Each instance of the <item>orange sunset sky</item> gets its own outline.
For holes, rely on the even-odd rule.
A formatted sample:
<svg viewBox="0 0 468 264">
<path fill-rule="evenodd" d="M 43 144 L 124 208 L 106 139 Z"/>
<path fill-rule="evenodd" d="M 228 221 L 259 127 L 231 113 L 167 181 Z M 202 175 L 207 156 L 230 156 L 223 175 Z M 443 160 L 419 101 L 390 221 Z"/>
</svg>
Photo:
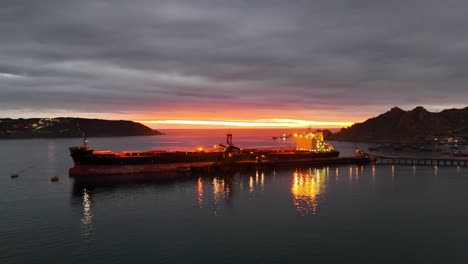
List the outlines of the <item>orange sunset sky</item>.
<svg viewBox="0 0 468 264">
<path fill-rule="evenodd" d="M 201 1 L 145 1 L 136 6 L 131 0 L 113 4 L 103 1 L 56 1 L 51 5 L 29 0 L 24 10 L 21 4 L 8 5 L 8 17 L 0 26 L 1 39 L 0 44 L 0 118 L 61 117 L 76 117 L 139 121 L 156 129 L 179 128 L 261 127 L 302 127 L 341 128 L 381 114 L 396 106 L 408 111 L 420 105 L 433 112 L 451 108 L 464 108 L 468 100 L 466 67 L 468 56 L 465 25 L 467 21 L 466 9 L 435 1 L 418 5 L 397 7 L 392 1 L 367 1 L 356 6 L 325 1 L 314 4 L 307 1 L 293 4 L 287 1 L 276 1 L 274 5 L 265 2 L 265 6 L 234 1 L 209 2 Z"/>
</svg>

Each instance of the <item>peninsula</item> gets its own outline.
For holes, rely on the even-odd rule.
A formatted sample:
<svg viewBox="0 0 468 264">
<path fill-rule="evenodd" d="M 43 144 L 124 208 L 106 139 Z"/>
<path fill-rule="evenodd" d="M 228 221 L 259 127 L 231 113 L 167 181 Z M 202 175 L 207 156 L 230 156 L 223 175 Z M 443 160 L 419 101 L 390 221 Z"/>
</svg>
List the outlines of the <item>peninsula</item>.
<svg viewBox="0 0 468 264">
<path fill-rule="evenodd" d="M 36 138 L 58 138 L 83 137 L 82 130 L 87 137 L 110 137 L 133 136 L 141 136 L 160 135 L 164 134 L 134 121 L 116 120 L 88 119 L 79 118 L 62 117 L 58 118 L 51 118 L 9 119 L 11 118 L 0 119 L 0 139 Z"/>
</svg>

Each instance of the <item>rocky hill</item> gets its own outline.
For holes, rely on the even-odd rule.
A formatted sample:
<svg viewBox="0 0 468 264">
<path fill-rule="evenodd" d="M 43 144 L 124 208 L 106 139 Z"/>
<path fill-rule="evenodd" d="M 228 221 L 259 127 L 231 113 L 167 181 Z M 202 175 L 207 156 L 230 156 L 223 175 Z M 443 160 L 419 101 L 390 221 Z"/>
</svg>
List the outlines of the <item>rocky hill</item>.
<svg viewBox="0 0 468 264">
<path fill-rule="evenodd" d="M 397 107 L 393 108 L 389 111 L 376 117 L 369 119 L 362 123 L 357 123 L 351 126 L 329 136 L 328 139 L 336 140 L 351 141 L 382 142 L 398 142 L 402 143 L 409 142 L 422 142 L 426 141 L 430 138 L 439 136 L 448 137 L 468 137 L 468 107 L 461 109 L 453 109 L 445 110 L 439 113 L 429 112 L 420 106 L 409 111 L 405 111 Z"/>
<path fill-rule="evenodd" d="M 29 138 L 53 138 L 76 137 L 82 137 L 82 131 L 89 137 L 106 137 L 135 136 L 160 135 L 163 134 L 137 122 L 118 120 L 119 121 L 110 120 L 75 118 L 52 118 L 12 119 L 0 119 L 0 139 Z"/>
</svg>

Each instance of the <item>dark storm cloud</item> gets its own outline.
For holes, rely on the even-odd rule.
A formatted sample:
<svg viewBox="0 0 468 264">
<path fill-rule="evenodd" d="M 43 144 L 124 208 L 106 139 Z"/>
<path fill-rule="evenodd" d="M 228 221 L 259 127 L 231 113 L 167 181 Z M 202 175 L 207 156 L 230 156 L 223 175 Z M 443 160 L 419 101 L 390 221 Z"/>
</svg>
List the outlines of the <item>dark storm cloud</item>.
<svg viewBox="0 0 468 264">
<path fill-rule="evenodd" d="M 222 105 L 228 103 L 244 106 L 271 107 L 277 104 L 285 108 L 294 106 L 307 109 L 362 106 L 385 109 L 390 105 L 409 105 L 422 104 L 433 108 L 467 104 L 468 95 L 465 91 L 468 80 L 468 38 L 466 32 L 468 3 L 464 1 L 344 1 L 253 1 L 174 1 L 114 1 L 95 0 L 83 1 L 45 0 L 39 1 L 5 0 L 0 6 L 0 111 L 66 109 L 79 112 L 92 111 L 111 112 L 124 109 L 135 111 L 170 109 L 175 106 L 205 104 Z"/>
</svg>

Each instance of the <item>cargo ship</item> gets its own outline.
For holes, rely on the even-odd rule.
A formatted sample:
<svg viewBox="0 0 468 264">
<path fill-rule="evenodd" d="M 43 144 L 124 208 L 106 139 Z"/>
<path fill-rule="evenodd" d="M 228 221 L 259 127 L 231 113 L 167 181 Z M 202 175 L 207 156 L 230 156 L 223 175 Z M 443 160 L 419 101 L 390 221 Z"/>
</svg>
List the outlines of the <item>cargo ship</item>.
<svg viewBox="0 0 468 264">
<path fill-rule="evenodd" d="M 109 151 L 97 151 L 87 146 L 85 137 L 82 146 L 69 148 L 75 166 L 69 169 L 69 176 L 77 176 L 111 174 L 131 174 L 173 172 L 190 172 L 202 168 L 233 168 L 245 166 L 255 167 L 259 166 L 308 164 L 315 161 L 332 160 L 339 161 L 339 151 L 334 150 L 332 145 L 324 141 L 322 131 L 309 132 L 294 135 L 296 145 L 295 149 L 258 149 L 240 148 L 232 144 L 232 134 L 227 134 L 226 143 L 217 145 L 211 150 L 198 149 L 189 151 L 166 151 L 162 150 L 113 152 Z"/>
</svg>

